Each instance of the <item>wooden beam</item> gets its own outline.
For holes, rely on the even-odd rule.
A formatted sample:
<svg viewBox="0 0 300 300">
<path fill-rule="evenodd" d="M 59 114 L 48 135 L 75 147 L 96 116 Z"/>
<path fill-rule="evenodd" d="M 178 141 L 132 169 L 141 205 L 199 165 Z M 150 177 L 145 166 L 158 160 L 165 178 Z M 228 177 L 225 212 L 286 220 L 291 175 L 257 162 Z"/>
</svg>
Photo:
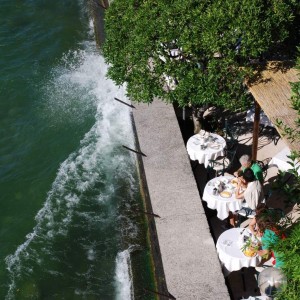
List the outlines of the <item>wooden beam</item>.
<svg viewBox="0 0 300 300">
<path fill-rule="evenodd" d="M 259 131 L 260 115 L 260 109 L 261 111 L 259 104 L 255 101 L 254 100 L 254 105 L 255 109 L 254 116 L 253 133 L 253 137 L 252 152 L 252 160 L 257 160 L 258 142 Z"/>
</svg>

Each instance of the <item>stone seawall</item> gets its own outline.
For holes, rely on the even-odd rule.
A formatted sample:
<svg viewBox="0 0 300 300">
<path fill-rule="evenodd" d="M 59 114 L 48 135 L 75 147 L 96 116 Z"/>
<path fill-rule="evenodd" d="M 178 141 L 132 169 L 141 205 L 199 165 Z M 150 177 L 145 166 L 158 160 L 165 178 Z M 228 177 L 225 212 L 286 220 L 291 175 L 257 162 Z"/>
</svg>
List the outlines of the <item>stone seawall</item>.
<svg viewBox="0 0 300 300">
<path fill-rule="evenodd" d="M 133 114 L 140 150 L 147 155 L 143 160 L 144 170 L 153 212 L 162 218 L 155 218 L 155 222 L 168 292 L 177 299 L 218 300 L 225 300 L 230 298 L 221 269 L 216 250 L 199 194 L 173 107 L 157 100 L 150 104 L 135 104 L 137 109 L 133 109 Z"/>
</svg>

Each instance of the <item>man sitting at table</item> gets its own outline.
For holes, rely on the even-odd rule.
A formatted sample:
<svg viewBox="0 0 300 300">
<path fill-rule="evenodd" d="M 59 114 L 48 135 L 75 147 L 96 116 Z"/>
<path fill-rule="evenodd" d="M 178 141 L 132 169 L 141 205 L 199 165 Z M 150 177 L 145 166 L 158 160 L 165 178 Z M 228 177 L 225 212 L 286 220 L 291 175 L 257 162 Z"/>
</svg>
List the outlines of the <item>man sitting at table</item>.
<svg viewBox="0 0 300 300">
<path fill-rule="evenodd" d="M 251 168 L 254 173 L 255 178 L 261 182 L 263 185 L 263 173 L 261 168 L 258 164 L 253 161 L 252 161 L 250 156 L 245 154 L 246 155 L 242 155 L 240 158 L 241 167 L 235 172 L 234 171 L 234 176 L 239 177 L 242 172 L 247 168 Z"/>
<path fill-rule="evenodd" d="M 245 211 L 247 216 L 254 212 L 258 204 L 262 203 L 264 199 L 263 187 L 260 181 L 256 180 L 253 170 L 250 168 L 246 168 L 243 172 L 242 177 L 239 178 L 238 185 L 236 189 L 235 194 L 236 199 L 242 199 L 245 201 L 245 205 L 242 206 Z M 235 219 L 236 215 L 230 212 L 229 217 L 229 221 L 231 226 L 235 227 Z"/>
</svg>

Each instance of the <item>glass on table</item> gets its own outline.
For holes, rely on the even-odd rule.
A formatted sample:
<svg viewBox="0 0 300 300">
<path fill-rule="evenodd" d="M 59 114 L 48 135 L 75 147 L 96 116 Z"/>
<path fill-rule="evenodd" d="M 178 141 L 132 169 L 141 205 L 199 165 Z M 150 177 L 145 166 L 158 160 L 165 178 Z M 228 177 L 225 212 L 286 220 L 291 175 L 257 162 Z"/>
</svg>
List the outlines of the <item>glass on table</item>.
<svg viewBox="0 0 300 300">
<path fill-rule="evenodd" d="M 222 243 L 224 246 L 231 246 L 233 242 L 230 240 L 223 240 Z"/>
</svg>

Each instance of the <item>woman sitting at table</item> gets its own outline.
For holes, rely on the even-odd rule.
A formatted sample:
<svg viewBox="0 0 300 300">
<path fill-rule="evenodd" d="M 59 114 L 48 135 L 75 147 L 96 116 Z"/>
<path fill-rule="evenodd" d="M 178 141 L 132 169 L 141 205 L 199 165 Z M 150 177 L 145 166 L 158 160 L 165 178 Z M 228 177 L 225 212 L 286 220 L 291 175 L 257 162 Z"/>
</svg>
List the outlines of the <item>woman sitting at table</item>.
<svg viewBox="0 0 300 300">
<path fill-rule="evenodd" d="M 236 199 L 240 199 L 245 201 L 243 208 L 245 211 L 247 216 L 253 213 L 256 208 L 258 204 L 262 203 L 264 199 L 264 195 L 262 186 L 260 182 L 256 179 L 253 172 L 251 168 L 246 168 L 243 173 L 241 178 L 239 178 L 238 185 L 236 189 L 235 194 Z M 229 214 L 229 222 L 231 226 L 235 227 L 236 215 L 231 212 Z"/>
<path fill-rule="evenodd" d="M 256 219 L 260 217 L 260 215 L 267 214 L 268 214 L 268 208 L 265 203 L 262 203 L 258 204 L 255 210 L 255 214 L 254 216 L 251 220 L 248 226 L 249 230 L 251 231 L 253 235 L 256 235 L 257 233 L 257 223 Z"/>
<path fill-rule="evenodd" d="M 283 261 L 282 261 L 279 253 L 273 251 L 274 247 L 278 244 L 279 240 L 285 238 L 284 233 L 280 230 L 279 226 L 274 223 L 269 216 L 265 214 L 261 214 L 261 215 L 257 217 L 257 234 L 261 239 L 262 249 L 257 252 L 258 255 L 262 256 L 264 262 L 272 257 L 273 259 L 272 263 L 275 267 L 279 268 L 283 266 Z"/>
</svg>

